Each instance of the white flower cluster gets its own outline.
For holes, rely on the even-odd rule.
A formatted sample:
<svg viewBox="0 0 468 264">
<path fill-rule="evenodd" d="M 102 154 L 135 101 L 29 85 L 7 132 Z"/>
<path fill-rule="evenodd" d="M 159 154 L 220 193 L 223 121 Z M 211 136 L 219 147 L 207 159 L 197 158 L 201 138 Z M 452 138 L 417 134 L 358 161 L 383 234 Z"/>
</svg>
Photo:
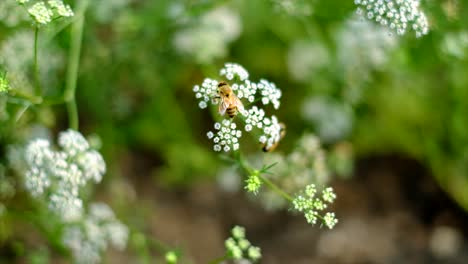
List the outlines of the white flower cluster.
<svg viewBox="0 0 468 264">
<path fill-rule="evenodd" d="M 206 13 L 196 21 L 193 21 L 185 15 L 190 12 L 185 12 L 185 6 L 180 6 L 179 1 L 173 1 L 174 3 L 169 12 L 173 21 L 184 21 L 188 26 L 176 33 L 173 42 L 175 47 L 180 53 L 192 56 L 200 63 L 210 63 L 215 59 L 225 56 L 228 51 L 228 45 L 239 37 L 242 30 L 241 20 L 238 14 L 230 8 L 224 7 L 220 7 L 212 10 Z"/>
<path fill-rule="evenodd" d="M 280 89 L 277 88 L 275 84 L 266 80 L 262 79 L 258 85 L 257 86 L 258 88 L 261 92 L 262 97 L 261 99 L 263 104 L 266 105 L 270 103 L 273 104 L 274 109 L 278 109 L 280 105 L 280 99 L 282 94 Z"/>
<path fill-rule="evenodd" d="M 327 208 L 328 204 L 334 203 L 336 196 L 331 187 L 324 189 L 321 196 L 317 196 L 317 190 L 314 184 L 306 186 L 304 191 L 296 196 L 293 201 L 293 208 L 298 211 L 303 213 L 306 219 L 309 224 L 315 225 L 319 219 L 330 229 L 334 227 L 338 221 L 335 217 L 335 214 L 332 212 L 328 212 L 322 217 L 320 214 L 320 212 Z"/>
<path fill-rule="evenodd" d="M 62 0 L 35 1 L 30 2 L 29 0 L 17 0 L 17 3 L 21 5 L 31 4 L 27 9 L 29 14 L 34 21 L 39 25 L 46 25 L 53 21 L 54 19 L 62 17 L 72 17 L 74 14 L 70 6 L 63 3 Z"/>
<path fill-rule="evenodd" d="M 220 74 L 221 76 L 225 76 L 228 80 L 232 80 L 237 76 L 241 81 L 245 81 L 249 76 L 248 72 L 241 66 L 237 64 L 233 63 L 226 63 L 224 69 L 223 67 L 220 71 Z"/>
<path fill-rule="evenodd" d="M 271 148 L 280 141 L 282 137 L 285 129 L 283 124 L 279 123 L 277 117 L 273 115 L 271 118 L 265 117 L 263 120 L 264 125 L 263 128 L 263 133 L 260 137 L 259 140 L 263 145 L 264 143 L 264 149 L 269 149 Z"/>
<path fill-rule="evenodd" d="M 44 196 L 49 199 L 49 208 L 62 217 L 64 221 L 73 221 L 79 219 L 82 215 L 82 202 L 79 196 L 79 189 L 91 180 L 97 183 L 101 181 L 102 177 L 106 170 L 106 166 L 102 157 L 97 151 L 90 149 L 87 141 L 78 131 L 70 130 L 60 133 L 58 143 L 61 148 L 60 150 L 54 150 L 48 140 L 39 138 L 32 141 L 28 144 L 25 150 L 25 159 L 28 169 L 25 175 L 25 187 L 34 197 Z"/>
<path fill-rule="evenodd" d="M 305 120 L 309 121 L 315 125 L 319 137 L 325 142 L 335 142 L 346 137 L 350 134 L 353 127 L 353 113 L 350 107 L 327 97 L 321 96 L 316 96 L 305 100 L 305 101 L 302 107 L 302 114 Z"/>
<path fill-rule="evenodd" d="M 210 130 L 207 134 L 208 139 L 213 139 L 214 145 L 214 150 L 218 152 L 222 150 L 226 152 L 233 150 L 235 151 L 239 149 L 239 140 L 242 135 L 242 131 L 236 129 L 237 125 L 228 119 L 224 119 L 221 123 L 215 123 L 214 127 L 217 131 L 216 134 Z"/>
<path fill-rule="evenodd" d="M 224 68 L 220 69 L 220 76 L 225 77 L 228 81 L 233 93 L 240 99 L 244 99 L 251 104 L 261 101 L 263 105 L 273 104 L 274 109 L 278 109 L 280 105 L 281 91 L 275 84 L 263 79 L 256 83 L 249 80 L 249 72 L 239 64 L 231 63 L 226 63 Z M 278 121 L 277 116 L 266 117 L 264 109 L 252 104 L 251 108 L 243 107 L 247 109 L 239 113 L 243 115 L 245 123 L 244 127 L 245 131 L 250 132 L 254 129 L 260 129 L 262 133 L 259 137 L 259 142 L 263 144 L 265 148 L 269 149 L 280 141 L 284 133 L 284 125 Z M 209 103 L 215 104 L 219 103 L 218 85 L 220 81 L 208 78 L 206 78 L 201 85 L 195 85 L 193 89 L 195 96 L 199 101 L 199 106 L 202 110 L 207 107 Z M 222 146 L 217 143 L 220 142 L 219 137 L 214 137 L 214 132 L 209 132 L 207 137 L 215 139 L 215 150 L 220 151 Z M 223 147 L 224 150 L 238 150 L 238 143 L 236 147 L 230 148 Z M 229 124 L 234 123 L 230 119 Z M 218 122 L 218 126 L 222 126 Z"/>
<path fill-rule="evenodd" d="M 101 263 L 101 255 L 107 248 L 110 245 L 119 250 L 123 250 L 126 246 L 128 238 L 129 231 L 127 227 L 119 221 L 116 218 L 111 208 L 107 205 L 103 203 L 95 203 L 90 205 L 89 213 L 85 219 L 80 224 L 66 225 L 62 239 L 65 246 L 71 250 L 74 259 L 76 263 L 84 263 L 88 264 Z"/>
<path fill-rule="evenodd" d="M 203 82 L 201 86 L 197 85 L 194 86 L 193 91 L 195 93 L 195 97 L 200 100 L 199 105 L 200 109 L 205 109 L 211 100 L 214 104 L 214 99 L 217 95 L 217 89 L 218 81 L 210 79 L 211 78 L 206 78 Z"/>
<path fill-rule="evenodd" d="M 373 20 L 380 24 L 389 28 L 394 31 L 399 35 L 404 35 L 409 30 L 413 30 L 418 38 L 427 34 L 429 30 L 429 27 L 427 19 L 425 15 L 420 9 L 420 0 L 354 0 L 355 4 L 358 6 L 357 13 L 364 16 L 369 20 Z"/>
</svg>

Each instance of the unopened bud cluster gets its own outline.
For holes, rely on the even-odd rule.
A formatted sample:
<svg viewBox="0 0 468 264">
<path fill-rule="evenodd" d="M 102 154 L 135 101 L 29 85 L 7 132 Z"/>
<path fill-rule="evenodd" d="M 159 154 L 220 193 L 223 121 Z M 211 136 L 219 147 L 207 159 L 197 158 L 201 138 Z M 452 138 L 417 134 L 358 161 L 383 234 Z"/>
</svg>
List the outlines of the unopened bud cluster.
<svg viewBox="0 0 468 264">
<path fill-rule="evenodd" d="M 330 229 L 331 229 L 336 225 L 338 221 L 335 216 L 334 212 L 328 212 L 322 216 L 321 212 L 327 208 L 329 204 L 333 203 L 336 197 L 336 195 L 331 187 L 326 188 L 322 191 L 321 195 L 317 195 L 317 190 L 314 184 L 312 184 L 305 187 L 303 191 L 296 195 L 293 201 L 293 208 L 299 212 L 303 213 L 308 223 L 313 225 L 317 224 L 318 219 Z"/>
<path fill-rule="evenodd" d="M 245 228 L 239 226 L 235 226 L 231 231 L 231 236 L 225 241 L 225 245 L 227 252 L 227 256 L 235 260 L 247 260 L 253 262 L 258 261 L 261 257 L 261 249 L 258 247 L 252 245 L 249 240 L 246 239 L 245 234 Z"/>
</svg>

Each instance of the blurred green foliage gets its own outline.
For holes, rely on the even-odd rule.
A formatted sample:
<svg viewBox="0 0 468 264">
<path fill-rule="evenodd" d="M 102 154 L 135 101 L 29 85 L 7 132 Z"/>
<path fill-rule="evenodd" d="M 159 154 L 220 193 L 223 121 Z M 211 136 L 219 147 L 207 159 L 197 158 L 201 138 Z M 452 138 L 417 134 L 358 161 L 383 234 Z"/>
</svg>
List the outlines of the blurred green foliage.
<svg viewBox="0 0 468 264">
<path fill-rule="evenodd" d="M 294 8 L 286 9 L 276 1 L 172 1 L 122 0 L 91 2 L 86 18 L 77 91 L 80 127 L 84 134 L 97 133 L 102 139 L 102 151 L 109 167 L 105 181 L 112 181 L 121 175 L 120 169 L 130 170 L 136 178 L 166 184 L 189 184 L 198 179 L 213 178 L 221 164 L 204 133 L 211 128 L 213 121 L 206 111 L 198 108 L 192 92 L 193 85 L 202 82 L 203 78 L 215 75 L 218 68 L 228 61 L 236 62 L 247 68 L 252 76 L 268 78 L 283 90 L 282 104 L 278 117 L 288 125 L 288 134 L 278 151 L 287 151 L 304 131 L 321 131 L 321 127 L 337 119 L 338 132 L 325 129 L 322 135 L 330 145 L 346 140 L 352 143 L 356 158 L 378 154 L 398 153 L 418 160 L 430 168 L 440 185 L 468 211 L 468 2 L 455 0 L 421 1 L 430 22 L 430 34 L 421 38 L 392 36 L 390 45 L 385 37 L 363 38 L 368 32 L 353 31 L 349 23 L 355 19 L 353 1 L 330 0 L 289 1 Z M 64 105 L 29 105 L 0 91 L 0 147 L 3 155 L 7 146 L 23 139 L 22 134 L 32 129 L 31 124 L 40 123 L 55 132 L 68 126 Z M 220 7 L 225 8 L 240 18 L 240 35 L 225 44 L 226 51 L 202 61 L 196 56 L 201 46 L 189 53 L 180 51 L 176 42 L 177 34 L 202 24 L 203 15 Z M 1 48 L 17 33 L 32 30 L 27 19 L 12 24 L 13 13 L 0 13 L 0 63 L 10 60 L 20 60 Z M 40 45 L 56 55 L 67 54 L 69 29 L 60 24 L 43 32 Z M 46 94 L 52 99 L 64 91 L 65 64 L 41 73 L 47 81 Z M 320 118 L 308 118 L 306 103 L 315 98 L 324 98 L 323 102 L 330 102 Z M 32 65 L 30 57 L 20 68 L 30 77 Z M 28 86 L 12 81 L 9 88 L 20 91 L 28 90 Z M 37 250 L 32 257 L 37 261 L 48 258 L 47 252 Z M 305 43 L 306 48 L 298 51 L 299 56 L 293 57 L 292 49 L 298 43 Z M 41 64 L 52 66 L 52 57 L 41 55 Z M 210 38 L 203 42 L 208 52 L 214 45 Z M 131 156 L 134 164 L 121 163 L 125 156 Z M 5 67 L 8 76 L 14 78 L 16 73 Z M 297 69 L 307 70 L 297 78 Z M 301 57 L 311 58 L 305 62 L 299 61 Z M 351 125 L 341 126 L 340 119 Z M 330 115 L 336 110 L 339 118 Z M 1 238 L 7 235 L 0 231 Z"/>
</svg>

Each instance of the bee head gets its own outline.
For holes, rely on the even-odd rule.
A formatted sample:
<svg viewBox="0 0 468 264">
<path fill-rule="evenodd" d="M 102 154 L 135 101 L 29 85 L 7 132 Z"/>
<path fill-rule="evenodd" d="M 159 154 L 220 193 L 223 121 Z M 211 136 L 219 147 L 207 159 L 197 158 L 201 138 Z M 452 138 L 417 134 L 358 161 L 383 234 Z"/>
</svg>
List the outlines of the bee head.
<svg viewBox="0 0 468 264">
<path fill-rule="evenodd" d="M 221 95 L 228 96 L 229 96 L 230 92 L 230 90 L 229 86 L 226 81 L 222 81 L 218 83 L 218 91 Z"/>
</svg>

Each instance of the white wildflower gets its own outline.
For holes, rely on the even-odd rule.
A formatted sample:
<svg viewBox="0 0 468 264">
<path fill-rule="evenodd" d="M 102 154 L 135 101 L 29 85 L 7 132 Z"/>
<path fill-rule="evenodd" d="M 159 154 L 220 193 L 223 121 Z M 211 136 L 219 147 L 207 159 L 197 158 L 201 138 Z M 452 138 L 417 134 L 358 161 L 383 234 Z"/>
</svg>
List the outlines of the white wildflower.
<svg viewBox="0 0 468 264">
<path fill-rule="evenodd" d="M 217 95 L 217 89 L 218 81 L 208 78 L 206 78 L 203 82 L 201 86 L 196 84 L 193 88 L 193 92 L 195 93 L 195 97 L 200 100 L 199 105 L 200 108 L 203 109 L 207 107 L 207 105 L 210 101 L 212 102 Z"/>
<path fill-rule="evenodd" d="M 175 48 L 181 53 L 191 55 L 199 62 L 205 64 L 211 62 L 216 58 L 224 57 L 228 51 L 228 45 L 233 41 L 238 38 L 242 29 L 241 19 L 240 19 L 239 15 L 230 8 L 221 7 L 205 13 L 196 23 L 188 23 L 191 22 L 189 18 L 185 19 L 187 22 L 187 27 L 177 32 L 173 40 Z M 184 20 L 184 18 L 178 20 Z"/>
<path fill-rule="evenodd" d="M 273 115 L 271 118 L 265 117 L 263 120 L 263 134 L 260 136 L 259 141 L 264 144 L 265 144 L 266 150 L 270 148 L 281 140 L 282 136 L 282 132 L 284 128 L 278 121 L 277 117 Z"/>
<path fill-rule="evenodd" d="M 370 20 L 373 20 L 381 25 L 389 28 L 394 31 L 399 35 L 404 35 L 407 31 L 412 30 L 414 31 L 417 37 L 428 34 L 429 28 L 428 22 L 426 16 L 420 8 L 420 0 L 356 0 L 353 2 L 358 6 L 357 13 Z"/>
<path fill-rule="evenodd" d="M 94 150 L 90 150 L 77 157 L 77 162 L 84 173 L 84 176 L 87 180 L 92 179 L 97 183 L 101 181 L 103 176 L 106 171 L 106 165 L 102 156 L 100 153 Z"/>
<path fill-rule="evenodd" d="M 249 131 L 254 127 L 261 129 L 263 128 L 263 120 L 265 117 L 265 112 L 263 109 L 256 107 L 258 106 L 253 106 L 252 108 L 248 110 L 247 119 L 246 117 L 245 124 L 246 122 L 245 129 L 247 131 Z"/>
<path fill-rule="evenodd" d="M 68 130 L 59 134 L 58 142 L 59 146 L 61 146 L 67 154 L 73 157 L 77 155 L 79 153 L 81 153 L 89 149 L 89 144 L 85 138 L 78 132 L 74 130 L 70 129 Z"/>
<path fill-rule="evenodd" d="M 83 211 L 83 204 L 81 199 L 76 196 L 76 194 L 72 191 L 64 188 L 60 188 L 56 193 L 52 194 L 50 198 L 49 209 L 54 212 L 61 217 L 63 221 L 68 222 L 77 221 L 82 217 Z"/>
<path fill-rule="evenodd" d="M 26 160 L 30 165 L 34 167 L 38 167 L 47 166 L 49 162 L 53 159 L 53 152 L 50 147 L 50 143 L 48 140 L 42 139 L 36 139 L 27 145 L 25 155 Z"/>
<path fill-rule="evenodd" d="M 118 250 L 124 250 L 126 246 L 129 234 L 129 231 L 127 226 L 117 221 L 114 221 L 109 223 L 105 226 L 107 235 L 109 240 L 110 244 Z"/>
<path fill-rule="evenodd" d="M 48 3 L 52 10 L 56 12 L 59 16 L 64 17 L 72 17 L 74 14 L 70 6 L 69 5 L 65 5 L 61 0 L 49 0 Z"/>
<path fill-rule="evenodd" d="M 272 103 L 275 109 L 278 109 L 280 105 L 280 99 L 282 94 L 280 89 L 276 87 L 277 86 L 273 83 L 263 79 L 257 85 L 257 86 L 260 91 L 262 97 L 261 99 L 263 104 L 266 105 L 270 103 Z"/>
<path fill-rule="evenodd" d="M 51 185 L 51 182 L 49 178 L 46 173 L 42 170 L 37 168 L 38 167 L 32 167 L 31 170 L 27 171 L 25 177 L 25 185 L 26 189 L 30 191 L 32 195 L 38 197 L 36 196 L 42 195 L 47 188 Z"/>
<path fill-rule="evenodd" d="M 36 23 L 45 25 L 51 22 L 53 17 L 53 12 L 46 6 L 44 2 L 41 1 L 36 3 L 33 6 L 28 9 L 28 12 L 33 19 L 34 19 Z"/>
<path fill-rule="evenodd" d="M 220 76 L 225 76 L 228 80 L 232 80 L 236 77 L 240 79 L 242 81 L 247 80 L 249 76 L 248 72 L 241 65 L 234 63 L 226 63 L 224 69 L 223 67 L 220 71 Z"/>
<path fill-rule="evenodd" d="M 242 131 L 238 130 L 236 124 L 229 120 L 225 119 L 220 123 L 215 123 L 215 129 L 218 130 L 216 133 L 210 132 L 214 135 L 213 140 L 214 144 L 214 150 L 219 152 L 219 151 L 223 150 L 228 153 L 231 150 L 236 151 L 239 147 L 238 141 L 242 135 Z"/>
</svg>

